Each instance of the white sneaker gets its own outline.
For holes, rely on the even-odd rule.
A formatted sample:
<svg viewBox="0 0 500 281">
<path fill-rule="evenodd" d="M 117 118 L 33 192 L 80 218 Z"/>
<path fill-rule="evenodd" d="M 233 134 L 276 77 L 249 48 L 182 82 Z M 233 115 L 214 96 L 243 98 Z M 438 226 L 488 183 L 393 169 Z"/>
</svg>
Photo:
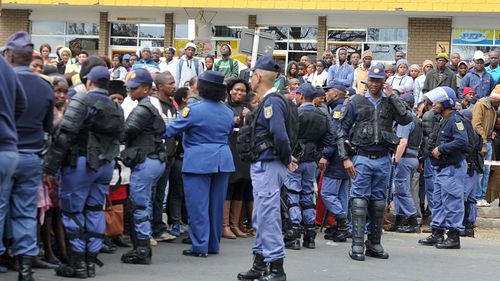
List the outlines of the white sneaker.
<svg viewBox="0 0 500 281">
<path fill-rule="evenodd" d="M 153 238 L 158 242 L 167 241 L 172 241 L 176 239 L 176 236 L 174 236 L 166 232 L 165 232 L 159 236 Z"/>
<path fill-rule="evenodd" d="M 150 245 L 153 246 L 157 246 L 158 244 L 158 243 L 154 238 L 150 238 Z"/>
<path fill-rule="evenodd" d="M 484 206 L 483 203 L 484 205 L 483 201 L 485 200 L 477 200 L 476 205 L 478 207 L 483 207 Z"/>
<path fill-rule="evenodd" d="M 485 199 L 481 200 L 483 201 L 483 206 L 486 207 L 490 207 L 491 206 Z"/>
</svg>

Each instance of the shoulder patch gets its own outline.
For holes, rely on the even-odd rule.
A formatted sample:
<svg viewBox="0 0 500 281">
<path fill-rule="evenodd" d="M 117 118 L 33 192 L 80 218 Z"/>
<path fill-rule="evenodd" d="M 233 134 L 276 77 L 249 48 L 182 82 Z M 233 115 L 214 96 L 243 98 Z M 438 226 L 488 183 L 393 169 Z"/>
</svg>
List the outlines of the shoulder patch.
<svg viewBox="0 0 500 281">
<path fill-rule="evenodd" d="M 464 123 L 463 125 L 462 121 L 458 122 L 456 122 L 457 129 L 460 131 L 463 131 L 464 129 Z"/>
<path fill-rule="evenodd" d="M 334 111 L 333 116 L 334 119 L 339 119 L 341 116 L 341 111 Z"/>
<path fill-rule="evenodd" d="M 272 117 L 273 111 L 272 112 L 272 107 L 271 105 L 269 106 L 264 107 L 264 115 L 266 119 L 270 119 Z"/>
<path fill-rule="evenodd" d="M 187 117 L 190 111 L 190 108 L 189 107 L 185 107 L 182 112 L 182 117 Z"/>
</svg>

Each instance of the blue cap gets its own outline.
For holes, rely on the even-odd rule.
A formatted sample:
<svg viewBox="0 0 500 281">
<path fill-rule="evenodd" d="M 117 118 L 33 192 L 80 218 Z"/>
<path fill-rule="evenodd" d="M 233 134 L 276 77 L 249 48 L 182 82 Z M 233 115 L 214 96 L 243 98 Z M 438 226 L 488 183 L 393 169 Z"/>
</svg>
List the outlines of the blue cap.
<svg viewBox="0 0 500 281">
<path fill-rule="evenodd" d="M 350 87 L 348 88 L 346 88 L 346 92 L 349 97 L 356 95 L 356 90 L 354 88 Z"/>
<path fill-rule="evenodd" d="M 471 110 L 469 109 L 463 109 L 459 111 L 464 117 L 470 121 L 472 121 L 472 115 L 473 115 Z"/>
<path fill-rule="evenodd" d="M 173 47 L 171 46 L 166 49 L 166 50 L 174 54 L 176 53 L 176 49 Z"/>
<path fill-rule="evenodd" d="M 198 78 L 199 81 L 206 82 L 217 85 L 223 85 L 225 77 L 223 73 L 218 71 L 210 71 L 210 70 L 202 73 Z"/>
<path fill-rule="evenodd" d="M 414 95 L 410 93 L 407 93 L 402 96 L 402 100 L 407 104 L 409 105 L 413 105 L 415 104 L 415 100 Z"/>
<path fill-rule="evenodd" d="M 256 62 L 256 63 L 252 69 L 252 70 L 261 69 L 263 70 L 276 72 L 280 71 L 280 67 L 276 62 L 272 56 L 261 56 Z"/>
<path fill-rule="evenodd" d="M 130 60 L 131 56 L 130 54 L 127 54 L 123 55 L 123 60 Z"/>
<path fill-rule="evenodd" d="M 305 83 L 301 84 L 297 91 L 297 94 L 300 94 L 304 96 L 304 97 L 313 98 L 317 95 L 317 89 L 313 87 L 310 83 Z"/>
<path fill-rule="evenodd" d="M 90 71 L 84 78 L 93 82 L 104 83 L 105 83 L 109 82 L 110 78 L 110 76 L 109 72 L 107 68 L 103 66 L 94 66 Z"/>
<path fill-rule="evenodd" d="M 318 86 L 314 89 L 316 90 L 316 94 L 315 97 L 322 97 L 326 96 L 326 94 L 322 87 Z"/>
<path fill-rule="evenodd" d="M 19 31 L 9 36 L 9 37 L 7 41 L 7 45 L 1 48 L 0 47 L 0 52 L 4 52 L 6 50 L 24 50 L 22 49 L 30 50 L 35 46 L 33 45 L 31 37 L 28 33 L 23 31 Z"/>
<path fill-rule="evenodd" d="M 332 85 L 331 83 L 331 88 L 334 88 L 340 91 L 345 92 L 346 88 L 346 86 L 344 84 L 335 82 Z"/>
<path fill-rule="evenodd" d="M 146 84 L 148 85 L 153 83 L 153 79 L 151 75 L 148 70 L 142 69 L 137 69 L 135 70 L 134 70 L 126 84 L 127 87 L 132 88 L 136 88 L 140 86 L 141 85 Z"/>
<path fill-rule="evenodd" d="M 368 75 L 369 78 L 384 79 L 385 77 L 385 72 L 384 68 L 380 65 L 377 64 L 377 65 L 371 67 L 369 72 Z"/>
</svg>

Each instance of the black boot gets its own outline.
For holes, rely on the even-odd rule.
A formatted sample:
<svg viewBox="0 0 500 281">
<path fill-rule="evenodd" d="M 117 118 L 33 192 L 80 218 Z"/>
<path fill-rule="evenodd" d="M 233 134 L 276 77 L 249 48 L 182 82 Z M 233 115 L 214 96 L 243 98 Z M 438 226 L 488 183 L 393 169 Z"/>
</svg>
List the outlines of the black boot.
<svg viewBox="0 0 500 281">
<path fill-rule="evenodd" d="M 460 249 L 460 233 L 458 230 L 454 229 L 449 229 L 448 233 L 447 234 L 447 238 L 443 241 L 436 244 L 436 248 L 441 249 Z"/>
<path fill-rule="evenodd" d="M 124 235 L 120 235 L 111 238 L 111 242 L 115 244 L 115 245 L 119 247 L 123 247 L 130 248 L 131 246 L 130 244 L 126 242 L 123 236 Z"/>
<path fill-rule="evenodd" d="M 248 281 L 252 281 L 261 277 L 265 275 L 267 271 L 267 264 L 264 260 L 263 256 L 257 253 L 254 257 L 252 268 L 246 272 L 242 272 L 237 275 L 238 280 Z"/>
<path fill-rule="evenodd" d="M 421 232 L 419 224 L 418 225 L 417 215 L 414 215 L 408 218 L 408 225 L 406 226 L 402 226 L 397 229 L 397 232 L 404 233 L 419 233 Z"/>
<path fill-rule="evenodd" d="M 295 250 L 300 250 L 301 248 L 300 243 L 300 239 L 302 231 L 302 227 L 299 225 L 292 225 L 291 229 L 287 230 L 284 237 L 285 247 L 285 248 Z"/>
<path fill-rule="evenodd" d="M 432 227 L 432 231 L 431 235 L 426 238 L 422 239 L 419 240 L 418 243 L 424 245 L 429 246 L 433 246 L 443 241 L 444 237 L 444 230 L 433 228 Z"/>
<path fill-rule="evenodd" d="M 96 276 L 95 271 L 95 267 L 97 264 L 100 268 L 101 267 L 104 265 L 98 258 L 97 259 L 98 253 L 91 252 L 87 252 L 86 258 L 87 266 L 88 277 L 91 278 L 95 277 Z"/>
<path fill-rule="evenodd" d="M 390 228 L 386 229 L 386 231 L 391 232 L 396 232 L 402 225 L 403 227 L 404 216 L 402 215 L 395 215 L 395 221 Z"/>
<path fill-rule="evenodd" d="M 344 242 L 348 239 L 347 238 L 351 237 L 351 233 L 349 231 L 349 225 L 348 221 L 346 217 L 335 217 L 336 223 L 336 227 L 337 231 L 332 233 L 329 233 L 325 234 L 325 239 L 329 240 L 333 240 L 335 242 Z"/>
<path fill-rule="evenodd" d="M 257 280 L 262 281 L 286 281 L 286 275 L 283 268 L 283 259 L 279 259 L 270 263 L 270 267 L 268 273 L 264 276 L 261 277 Z"/>
<path fill-rule="evenodd" d="M 384 213 L 386 204 L 385 200 L 380 200 L 378 201 L 370 201 L 369 206 L 369 213 L 371 220 L 370 227 L 371 227 L 369 236 L 368 234 L 368 239 L 366 242 L 366 250 L 365 255 L 368 256 L 383 259 L 389 259 L 389 254 L 385 252 L 381 244 L 382 229 L 383 225 Z"/>
<path fill-rule="evenodd" d="M 25 256 L 21 255 L 19 256 L 18 257 L 19 267 L 18 280 L 21 281 L 32 281 L 36 280 L 32 277 L 33 272 L 32 271 L 32 267 L 35 256 Z"/>
<path fill-rule="evenodd" d="M 68 255 L 68 264 L 63 264 L 55 269 L 57 275 L 65 277 L 82 278 L 83 279 L 88 277 L 88 271 L 86 261 L 86 256 L 84 252 L 75 252 L 71 251 Z"/>
<path fill-rule="evenodd" d="M 352 207 L 351 211 L 352 217 L 352 243 L 351 250 L 348 255 L 354 260 L 363 261 L 365 260 L 364 247 L 364 239 L 366 219 L 368 204 L 366 200 L 361 198 L 352 198 Z"/>
<path fill-rule="evenodd" d="M 121 261 L 125 263 L 140 264 L 150 264 L 151 262 L 152 252 L 150 244 L 150 240 L 151 239 L 148 238 L 144 239 L 136 239 L 134 245 L 134 249 L 129 251 L 121 256 Z"/>
<path fill-rule="evenodd" d="M 469 237 L 473 238 L 475 237 L 475 233 L 474 228 L 475 227 L 474 223 L 466 221 L 464 232 L 461 233 L 461 236 L 465 237 Z"/>
<path fill-rule="evenodd" d="M 303 241 L 303 246 L 310 249 L 314 249 L 315 247 L 315 242 L 316 232 L 315 225 L 313 224 L 311 225 L 305 225 Z"/>
</svg>

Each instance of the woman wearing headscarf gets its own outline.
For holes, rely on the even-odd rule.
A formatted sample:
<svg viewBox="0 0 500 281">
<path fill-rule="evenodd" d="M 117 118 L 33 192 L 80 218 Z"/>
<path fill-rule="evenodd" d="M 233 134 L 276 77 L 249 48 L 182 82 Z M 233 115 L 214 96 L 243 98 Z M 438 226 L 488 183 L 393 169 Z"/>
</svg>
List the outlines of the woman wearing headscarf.
<svg viewBox="0 0 500 281">
<path fill-rule="evenodd" d="M 413 93 L 413 79 L 407 74 L 409 67 L 408 62 L 404 59 L 399 59 L 396 64 L 395 75 L 388 78 L 387 81 L 391 86 L 393 90 L 397 90 L 400 94 L 400 95 L 404 95 L 406 93 Z"/>
<path fill-rule="evenodd" d="M 167 125 L 164 138 L 170 138 L 183 132 L 184 160 L 182 170 L 189 225 L 189 234 L 192 241 L 191 248 L 183 251 L 183 255 L 199 257 L 207 257 L 209 253 L 217 254 L 220 250 L 220 242 L 222 230 L 224 204 L 230 173 L 235 171 L 233 160 L 228 142 L 233 130 L 234 122 L 234 113 L 221 102 L 226 99 L 226 87 L 224 83 L 224 76 L 221 72 L 213 71 L 206 71 L 199 76 L 198 83 L 199 95 L 204 99 L 199 102 L 191 104 L 184 108 L 178 118 Z"/>
<path fill-rule="evenodd" d="M 72 61 L 71 62 L 72 53 L 70 49 L 66 47 L 63 47 L 59 49 L 58 53 L 61 60 L 57 63 L 57 68 L 59 73 L 62 74 L 68 73 L 71 69 Z"/>
</svg>

